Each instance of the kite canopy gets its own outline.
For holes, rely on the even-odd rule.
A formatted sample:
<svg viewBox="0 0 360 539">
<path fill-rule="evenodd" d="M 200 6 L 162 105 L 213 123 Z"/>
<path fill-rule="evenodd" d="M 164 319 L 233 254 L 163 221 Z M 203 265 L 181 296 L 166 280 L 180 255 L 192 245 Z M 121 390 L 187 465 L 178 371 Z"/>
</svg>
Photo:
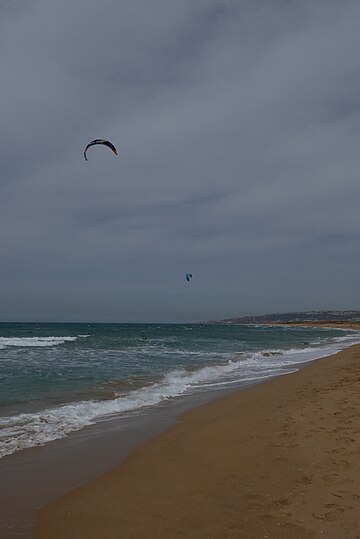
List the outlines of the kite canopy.
<svg viewBox="0 0 360 539">
<path fill-rule="evenodd" d="M 192 277 L 192 273 L 186 273 L 185 276 L 186 280 L 189 282 Z"/>
<path fill-rule="evenodd" d="M 87 145 L 84 150 L 84 157 L 86 161 L 88 160 L 87 157 L 87 151 L 91 146 L 98 145 L 104 145 L 108 147 L 112 150 L 115 155 L 117 155 L 117 151 L 115 147 L 110 141 L 103 139 L 94 139 L 88 144 Z"/>
</svg>

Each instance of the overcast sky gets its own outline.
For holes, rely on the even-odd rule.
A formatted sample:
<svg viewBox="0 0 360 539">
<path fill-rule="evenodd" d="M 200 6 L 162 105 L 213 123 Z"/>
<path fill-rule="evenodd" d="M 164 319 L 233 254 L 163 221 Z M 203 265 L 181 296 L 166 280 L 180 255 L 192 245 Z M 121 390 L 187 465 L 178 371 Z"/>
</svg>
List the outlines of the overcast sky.
<svg viewBox="0 0 360 539">
<path fill-rule="evenodd" d="M 27 2 L 0 0 L 0 255 L 0 320 L 75 321 L 190 321 L 278 311 L 333 308 L 360 308 L 360 1 L 294 0 L 132 0 L 72 1 L 34 0 Z M 93 138 L 108 138 L 118 147 L 118 158 L 106 147 L 91 148 L 85 163 L 82 148 Z M 194 273 L 190 285 L 185 281 L 184 272 Z"/>
</svg>

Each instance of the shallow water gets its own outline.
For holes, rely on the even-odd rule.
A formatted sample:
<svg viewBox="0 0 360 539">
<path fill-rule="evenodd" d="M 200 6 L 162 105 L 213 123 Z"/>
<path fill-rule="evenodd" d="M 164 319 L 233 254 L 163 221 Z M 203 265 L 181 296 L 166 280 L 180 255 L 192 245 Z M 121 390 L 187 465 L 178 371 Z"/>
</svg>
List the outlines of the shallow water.
<svg viewBox="0 0 360 539">
<path fill-rule="evenodd" d="M 272 327 L 239 325 L 93 324 L 0 324 L 0 457 L 66 437 L 90 425 L 133 413 L 184 396 L 207 392 L 258 381 L 294 370 L 298 364 L 328 355 L 353 343 L 360 342 L 360 333 L 341 330 L 293 327 Z"/>
</svg>

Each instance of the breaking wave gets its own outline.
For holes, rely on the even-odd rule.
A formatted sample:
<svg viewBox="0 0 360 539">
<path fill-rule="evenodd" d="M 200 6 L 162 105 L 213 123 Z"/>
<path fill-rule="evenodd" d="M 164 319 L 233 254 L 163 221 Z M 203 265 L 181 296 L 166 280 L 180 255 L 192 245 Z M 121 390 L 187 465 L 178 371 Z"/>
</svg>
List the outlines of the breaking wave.
<svg viewBox="0 0 360 539">
<path fill-rule="evenodd" d="M 3 349 L 7 347 L 50 347 L 56 346 L 69 342 L 76 341 L 78 337 L 72 337 L 68 336 L 60 337 L 50 336 L 52 337 L 0 337 L 0 348 Z"/>
<path fill-rule="evenodd" d="M 205 366 L 192 371 L 182 368 L 170 370 L 161 380 L 131 391 L 127 394 L 115 394 L 115 398 L 104 400 L 85 400 L 47 409 L 34 413 L 24 413 L 0 418 L 0 458 L 23 449 L 41 445 L 63 437 L 99 421 L 113 418 L 115 415 L 139 410 L 145 407 L 154 406 L 166 400 L 196 391 L 214 389 L 235 384 L 244 384 L 295 371 L 300 363 L 311 361 L 332 354 L 360 340 L 350 336 L 345 339 L 342 337 L 322 346 L 310 346 L 303 348 L 293 348 L 289 350 L 266 350 L 250 353 L 242 353 L 223 363 Z M 55 346 L 64 342 L 76 340 L 76 337 L 49 337 L 41 338 L 2 339 L 1 343 L 6 340 L 6 346 Z"/>
</svg>

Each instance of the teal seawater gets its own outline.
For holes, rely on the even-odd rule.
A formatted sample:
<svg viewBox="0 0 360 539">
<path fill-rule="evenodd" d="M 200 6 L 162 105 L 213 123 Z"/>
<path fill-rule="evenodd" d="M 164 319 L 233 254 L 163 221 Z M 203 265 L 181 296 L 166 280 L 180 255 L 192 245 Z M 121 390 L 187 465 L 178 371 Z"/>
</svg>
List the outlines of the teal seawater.
<svg viewBox="0 0 360 539">
<path fill-rule="evenodd" d="M 4 324 L 0 325 L 0 456 L 65 436 L 97 421 L 115 417 L 166 401 L 195 391 L 214 390 L 235 384 L 247 383 L 294 370 L 299 363 L 327 355 L 360 340 L 357 332 L 324 329 L 279 327 L 185 324 L 177 325 L 155 324 Z"/>
</svg>

